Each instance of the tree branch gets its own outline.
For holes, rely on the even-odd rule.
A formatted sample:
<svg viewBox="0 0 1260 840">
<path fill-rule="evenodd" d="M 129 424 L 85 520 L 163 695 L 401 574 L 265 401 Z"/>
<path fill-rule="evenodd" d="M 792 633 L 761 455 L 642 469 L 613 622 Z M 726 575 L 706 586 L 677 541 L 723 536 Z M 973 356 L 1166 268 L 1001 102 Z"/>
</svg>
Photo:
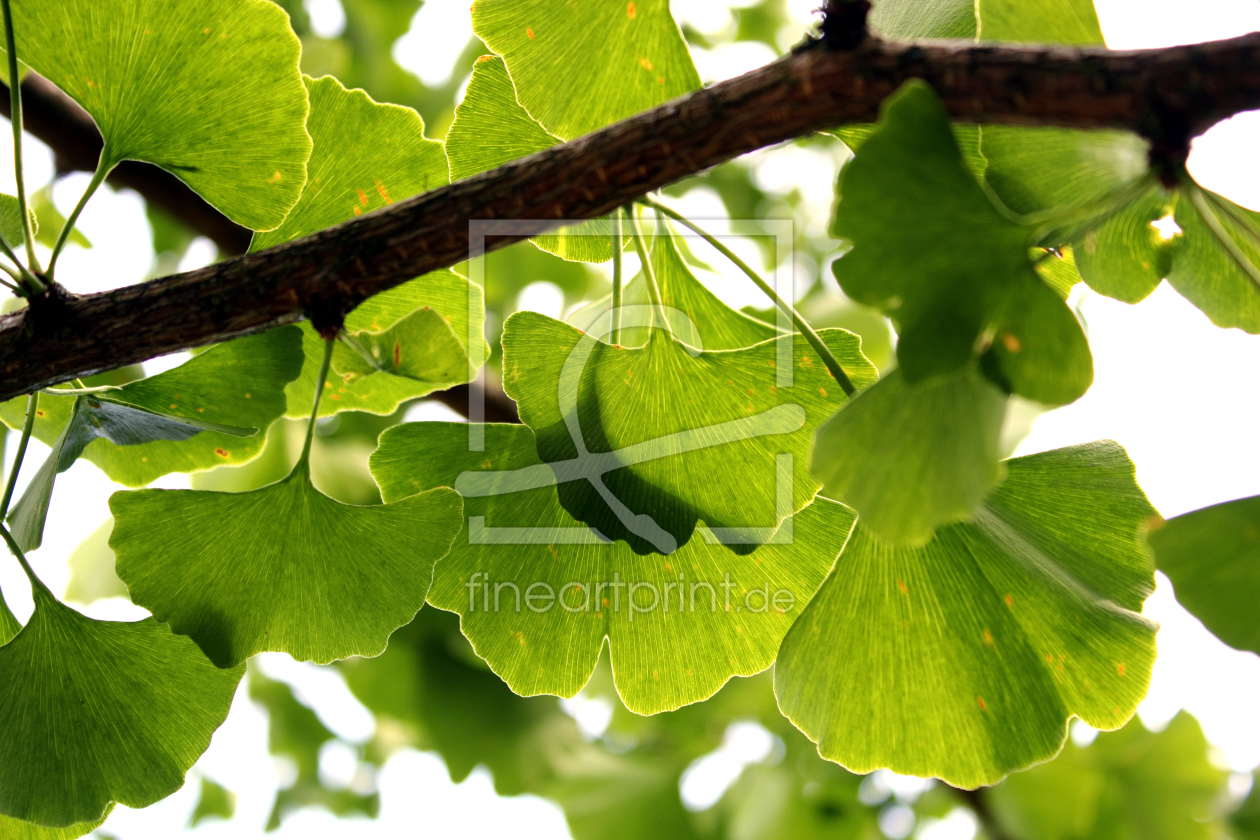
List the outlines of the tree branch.
<svg viewBox="0 0 1260 840">
<path fill-rule="evenodd" d="M 296 241 L 187 273 L 85 297 L 52 295 L 0 320 L 0 400 L 83 375 L 310 317 L 318 325 L 332 323 L 369 296 L 430 271 L 469 259 L 469 220 L 592 219 L 660 187 L 750 151 L 841 124 L 875 120 L 880 102 L 908 78 L 923 78 L 935 88 L 954 118 L 970 121 L 1132 129 L 1162 144 L 1181 144 L 1224 117 L 1260 106 L 1260 33 L 1236 39 L 1160 50 L 1120 52 L 1063 48 L 1013 48 L 945 42 L 905 44 L 869 39 L 851 51 L 829 51 L 816 42 L 757 70 L 681 98 L 583 137 Z M 491 251 L 525 237 L 515 233 L 486 241 Z"/>
</svg>

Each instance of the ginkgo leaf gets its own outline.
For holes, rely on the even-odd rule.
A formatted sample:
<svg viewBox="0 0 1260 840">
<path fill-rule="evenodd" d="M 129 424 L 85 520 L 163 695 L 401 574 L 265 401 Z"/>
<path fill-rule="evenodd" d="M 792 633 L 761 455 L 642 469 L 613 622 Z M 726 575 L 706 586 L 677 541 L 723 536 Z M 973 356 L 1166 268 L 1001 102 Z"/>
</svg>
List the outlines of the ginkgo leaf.
<svg viewBox="0 0 1260 840">
<path fill-rule="evenodd" d="M 306 78 L 312 108 L 307 125 L 315 145 L 309 163 L 310 178 L 291 214 L 277 230 L 254 235 L 249 251 L 256 251 L 296 239 L 448 183 L 447 163 L 442 143 L 424 137 L 424 122 L 414 109 L 376 102 L 361 90 L 346 90 L 334 77 Z M 346 317 L 346 332 L 385 332 L 414 312 L 428 307 L 442 318 L 421 314 L 403 333 L 415 346 L 401 345 L 411 361 L 422 364 L 433 346 L 448 346 L 452 333 L 470 360 L 469 335 L 476 336 L 478 352 L 485 346 L 482 332 L 484 309 L 482 290 L 450 270 L 440 270 L 373 297 Z M 352 374 L 348 381 L 335 370 L 329 372 L 320 406 L 321 417 L 349 409 L 389 415 L 407 400 L 472 379 L 476 371 L 463 368 L 450 380 L 441 375 L 448 366 L 443 356 L 433 368 L 410 367 L 414 376 L 403 378 L 384 371 L 371 375 Z M 287 389 L 289 417 L 306 417 L 310 411 L 324 343 L 310 324 L 302 323 L 304 364 L 301 375 Z M 481 352 L 476 359 L 478 363 L 488 354 Z"/>
<path fill-rule="evenodd" d="M 1152 185 L 1147 193 L 1138 197 L 1110 218 L 1086 232 L 1076 243 L 1073 249 L 1076 262 L 1082 278 L 1094 291 L 1127 303 L 1136 303 L 1146 298 L 1171 271 L 1173 256 L 1173 240 L 1164 238 L 1152 223 L 1168 215 L 1173 197 L 1159 185 Z"/>
<path fill-rule="evenodd" d="M 298 67 L 300 45 L 283 10 L 264 0 L 100 0 L 89 5 L 75 0 L 13 0 L 13 18 L 19 58 L 76 100 L 93 118 L 104 140 L 101 168 L 131 159 L 152 162 L 172 172 L 235 222 L 257 231 L 275 228 L 283 221 L 302 190 L 312 143 L 304 128 L 308 106 Z"/>
<path fill-rule="evenodd" d="M 1007 397 L 972 365 L 951 378 L 919 384 L 908 384 L 896 369 L 854 398 L 818 430 L 812 464 L 813 475 L 824 484 L 823 493 L 856 509 L 864 526 L 889 543 L 900 545 L 925 545 L 940 526 L 969 519 L 1004 473 L 999 461 L 1000 438 Z"/>
<path fill-rule="evenodd" d="M 1104 39 L 1092 0 L 976 0 L 977 41 L 1056 43 L 1085 46 L 1090 45 L 1103 45 Z"/>
<path fill-rule="evenodd" d="M 563 510 L 553 485 L 513 493 L 466 495 L 465 512 L 469 523 L 436 570 L 429 602 L 462 615 L 461 628 L 476 650 L 516 693 L 573 696 L 587 683 L 607 637 L 618 691 L 629 710 L 649 715 L 707 698 L 734 675 L 749 675 L 770 667 L 785 633 L 831 567 L 852 526 L 854 514 L 835 502 L 819 498 L 782 525 L 774 538 L 747 557 L 734 556 L 701 524 L 697 535 L 671 555 L 636 556 L 626 544 L 606 542 Z M 510 487 L 510 471 L 541 467 L 532 432 L 521 425 L 485 425 L 485 451 L 470 451 L 468 424 L 413 422 L 386 431 L 370 463 L 386 502 L 442 485 L 463 489 L 468 478 Z"/>
<path fill-rule="evenodd" d="M 283 414 L 286 405 L 284 389 L 298 375 L 303 363 L 299 328 L 288 326 L 214 346 L 171 370 L 100 393 L 99 398 L 172 418 L 178 425 L 189 424 L 204 431 L 179 439 L 153 439 L 149 442 L 124 444 L 101 432 L 81 452 L 113 480 L 130 487 L 142 486 L 170 472 L 196 472 L 226 464 L 239 465 L 254 459 L 262 450 L 269 425 Z M 52 446 L 69 423 L 77 397 L 41 393 L 33 435 Z M 0 405 L 0 418 L 12 428 L 21 429 L 27 400 L 20 397 Z M 233 432 L 214 431 L 215 425 L 239 427 Z M 257 433 L 241 438 L 242 427 L 252 427 Z"/>
<path fill-rule="evenodd" d="M 1260 333 L 1260 213 L 1242 207 L 1217 194 L 1191 183 L 1184 186 L 1177 202 L 1174 218 L 1182 233 L 1174 247 L 1172 264 L 1167 276 L 1170 285 L 1206 314 L 1213 323 L 1222 328 L 1238 327 L 1252 334 Z"/>
<path fill-rule="evenodd" d="M 666 233 L 653 238 L 651 257 L 667 320 L 676 338 L 686 345 L 711 350 L 741 349 L 774 338 L 782 333 L 776 326 L 731 308 L 716 296 L 696 278 L 680 253 L 675 234 Z M 566 321 L 584 332 L 597 327 L 611 306 L 611 295 L 574 313 Z M 647 307 L 650 303 L 645 274 L 641 271 L 623 287 L 622 307 Z M 650 329 L 644 326 L 623 326 L 618 343 L 625 347 L 640 347 L 647 343 Z"/>
<path fill-rule="evenodd" d="M 62 828 L 52 828 L 0 815 L 0 836 L 10 840 L 74 840 L 90 833 L 101 826 L 113 811 L 113 803 L 109 803 L 103 816 L 96 820 L 77 824 Z"/>
<path fill-rule="evenodd" d="M 920 38 L 974 39 L 977 30 L 975 10 L 976 0 L 883 0 L 872 7 L 869 19 L 870 26 L 876 31 L 893 39 L 904 40 Z"/>
<path fill-rule="evenodd" d="M 118 576 L 127 584 L 132 600 L 179 633 L 191 636 L 216 665 L 229 668 L 262 651 L 283 651 L 298 659 L 324 663 L 354 655 L 371 656 L 381 653 L 391 632 L 411 620 L 422 605 L 431 581 L 433 563 L 447 552 L 461 525 L 461 499 L 451 489 L 435 490 L 388 505 L 363 507 L 340 504 L 316 490 L 300 467 L 282 481 L 244 494 L 186 490 L 148 490 L 114 493 L 109 502 L 116 524 L 109 544 L 116 554 Z"/>
<path fill-rule="evenodd" d="M 626 540 L 637 553 L 670 552 L 690 540 L 699 519 L 726 539 L 731 549 L 745 554 L 767 539 L 783 518 L 807 505 L 819 487 L 807 472 L 813 432 L 847 397 L 800 334 L 787 335 L 741 350 L 704 351 L 686 346 L 657 329 L 643 348 L 626 350 L 537 313 L 520 312 L 508 319 L 504 331 L 504 387 L 537 437 L 537 452 L 549 466 L 529 470 L 530 481 L 559 482 L 558 495 L 566 510 L 610 539 Z M 858 387 L 875 379 L 874 367 L 860 354 L 859 338 L 841 329 L 821 333 Z"/>
<path fill-rule="evenodd" d="M 102 438 L 120 448 L 160 441 L 185 441 L 207 430 L 238 437 L 250 437 L 259 430 L 205 424 L 195 420 L 156 413 L 109 399 L 113 392 L 106 392 L 76 397 L 70 418 L 61 434 L 53 444 L 49 455 L 8 515 L 14 538 L 22 550 L 29 551 L 41 546 L 44 526 L 57 474 L 70 468 L 90 442 Z"/>
<path fill-rule="evenodd" d="M 476 62 L 462 102 L 456 106 L 454 119 L 444 139 L 451 181 L 457 181 L 547 148 L 562 141 L 544 129 L 519 103 L 502 57 L 483 55 Z M 612 258 L 611 229 L 607 219 L 597 219 L 534 237 L 530 241 L 543 250 L 567 260 L 601 263 Z"/>
<path fill-rule="evenodd" d="M 682 34 L 670 14 L 667 0 L 593 0 L 575 5 L 564 0 L 537 0 L 528 4 L 511 0 L 476 0 L 472 8 L 473 30 L 491 50 L 505 59 L 520 104 L 550 133 L 567 141 L 701 87 L 701 83 Z"/>
<path fill-rule="evenodd" d="M 861 146 L 855 159 L 843 169 L 832 233 L 853 246 L 832 268 L 844 291 L 859 302 L 878 307 L 900 324 L 897 354 L 903 375 L 909 384 L 951 373 L 970 363 L 978 349 L 992 340 L 1001 384 L 1026 398 L 1049 404 L 1064 404 L 1082 395 L 1092 381 L 1092 360 L 1084 334 L 1070 310 L 1037 275 L 1027 254 L 1033 229 L 1008 217 L 985 194 L 960 153 L 943 106 L 928 85 L 912 80 L 885 101 L 877 129 Z"/>
<path fill-rule="evenodd" d="M 52 828 L 99 822 L 114 802 L 141 809 L 181 788 L 187 770 L 208 746 L 212 734 L 224 720 L 244 668 L 222 670 L 213 666 L 192 642 L 152 619 L 131 623 L 92 620 L 59 603 L 42 585 L 34 585 L 35 612 L 17 636 L 0 650 L 0 740 L 4 745 L 4 760 L 0 765 L 0 814 Z"/>
<path fill-rule="evenodd" d="M 2 593 L 0 593 L 0 645 L 6 644 L 11 639 L 20 631 L 22 625 L 13 614 L 5 601 Z"/>
<path fill-rule="evenodd" d="M 1173 583 L 1178 601 L 1203 622 L 1206 627 L 1228 644 L 1236 648 L 1260 652 L 1260 625 L 1256 620 L 1255 606 L 1260 595 L 1260 495 L 1204 508 L 1176 517 L 1152 529 L 1148 539 L 1155 554 L 1157 566 Z"/>
<path fill-rule="evenodd" d="M 248 249 L 252 252 L 288 242 L 448 183 L 447 166 L 442 143 L 425 137 L 423 120 L 413 108 L 376 102 L 362 90 L 347 90 L 335 77 L 327 76 L 316 79 L 302 77 L 310 99 L 310 111 L 306 126 L 313 143 L 308 166 L 309 179 L 283 224 L 255 235 Z"/>
<path fill-rule="evenodd" d="M 1116 729 L 1129 719 L 1146 692 L 1155 656 L 1155 626 L 1139 613 L 1153 588 L 1153 566 L 1141 537 L 1154 511 L 1134 480 L 1134 467 L 1118 444 L 1099 442 L 1008 461 L 1008 475 L 969 524 L 948 526 L 923 548 L 896 548 L 880 543 L 860 522 L 831 574 L 784 640 L 776 665 L 776 691 L 782 711 L 817 744 L 822 755 L 860 773 L 884 766 L 902 774 L 940 777 L 955 786 L 973 788 L 1054 756 L 1063 745 L 1072 715 L 1099 729 Z"/>
<path fill-rule="evenodd" d="M 368 345 L 387 332 L 398 339 L 400 361 L 405 355 L 410 375 L 403 375 L 386 367 L 370 373 L 359 364 L 367 364 L 350 346 L 336 348 L 333 366 L 325 380 L 325 392 L 319 408 L 321 418 L 347 409 L 382 415 L 392 414 L 402 402 L 476 378 L 473 356 L 483 361 L 490 354 L 483 335 L 485 309 L 482 289 L 453 271 L 441 269 L 368 299 L 346 317 L 345 331 Z M 300 376 L 287 387 L 287 417 L 302 418 L 309 416 L 324 341 L 307 322 L 300 325 L 305 362 Z M 392 345 L 382 350 L 387 362 L 393 354 Z M 453 356 L 458 350 L 463 362 L 454 365 Z M 479 350 L 469 352 L 472 340 L 480 343 Z M 339 370 L 340 365 L 351 365 L 354 370 Z M 352 356 L 359 356 L 359 362 L 350 361 Z M 405 327 L 400 322 L 412 318 Z"/>
<path fill-rule="evenodd" d="M 383 373 L 428 384 L 436 388 L 469 381 L 477 372 L 468 370 L 470 365 L 464 347 L 442 314 L 428 307 L 422 307 L 383 331 L 362 330 L 346 334 L 334 350 L 331 367 L 349 385 L 363 377 Z"/>
</svg>

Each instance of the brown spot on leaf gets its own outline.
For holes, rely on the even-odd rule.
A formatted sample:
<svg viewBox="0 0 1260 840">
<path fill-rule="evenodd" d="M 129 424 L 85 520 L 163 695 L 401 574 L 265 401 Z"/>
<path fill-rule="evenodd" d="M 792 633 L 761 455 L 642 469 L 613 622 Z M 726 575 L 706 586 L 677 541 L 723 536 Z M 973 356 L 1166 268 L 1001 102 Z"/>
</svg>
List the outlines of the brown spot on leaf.
<svg viewBox="0 0 1260 840">
<path fill-rule="evenodd" d="M 225 458 L 230 456 L 230 452 L 221 448 L 215 448 L 215 454 L 219 456 Z"/>
<path fill-rule="evenodd" d="M 536 37 L 531 27 L 527 27 L 526 30 L 527 37 L 532 40 Z"/>
<path fill-rule="evenodd" d="M 1018 338 L 1009 332 L 1002 335 L 1002 342 L 1007 351 L 1011 353 L 1018 353 L 1021 348 L 1021 344 Z"/>
</svg>

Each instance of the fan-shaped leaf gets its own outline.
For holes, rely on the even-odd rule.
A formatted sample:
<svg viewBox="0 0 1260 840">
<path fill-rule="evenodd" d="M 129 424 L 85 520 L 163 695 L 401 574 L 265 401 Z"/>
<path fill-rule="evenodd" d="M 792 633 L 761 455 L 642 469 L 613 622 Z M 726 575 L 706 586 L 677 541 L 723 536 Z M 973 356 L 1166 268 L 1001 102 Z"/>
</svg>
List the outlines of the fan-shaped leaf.
<svg viewBox="0 0 1260 840">
<path fill-rule="evenodd" d="M 264 0 L 106 0 L 85 4 L 76 0 L 13 0 L 16 45 L 21 60 L 69 94 L 93 117 L 104 139 L 103 167 L 131 159 L 148 161 L 171 171 L 233 220 L 256 231 L 278 227 L 302 191 L 312 142 L 304 129 L 308 106 L 298 67 L 300 45 L 283 10 Z"/>
<path fill-rule="evenodd" d="M 821 754 L 860 773 L 883 766 L 905 774 L 936 776 L 963 788 L 993 783 L 1008 773 L 1052 757 L 1060 750 L 1073 714 L 1100 729 L 1117 729 L 1131 716 L 1146 692 L 1155 655 L 1155 627 L 1138 613 L 1153 587 L 1153 567 L 1140 537 L 1154 512 L 1134 481 L 1134 467 L 1117 444 L 1102 442 L 1011 460 L 1006 481 L 990 496 L 972 524 L 947 526 L 923 549 L 899 549 L 883 544 L 859 523 L 832 573 L 786 637 L 776 665 L 776 691 L 782 709 L 819 747 Z"/>
<path fill-rule="evenodd" d="M 461 627 L 476 649 L 517 693 L 573 696 L 585 685 L 608 638 L 617 688 L 629 710 L 648 715 L 705 699 L 734 675 L 751 675 L 771 665 L 784 634 L 829 569 L 853 525 L 853 513 L 835 502 L 819 498 L 778 529 L 775 540 L 740 558 L 718 544 L 707 527 L 671 556 L 637 557 L 624 543 L 607 543 L 564 511 L 551 485 L 516 493 L 466 497 L 468 525 L 437 568 L 430 603 L 462 615 Z M 518 470 L 541 466 L 530 429 L 514 425 L 485 426 L 485 452 L 469 451 L 467 424 L 417 423 L 389 429 L 372 458 L 372 470 L 387 501 L 438 486 L 456 486 L 473 475 L 510 486 L 510 475 L 482 470 Z"/>
<path fill-rule="evenodd" d="M 477 0 L 472 7 L 473 29 L 492 51 L 503 57 L 514 82 L 518 101 L 550 133 L 566 141 L 699 88 L 701 83 L 684 40 L 670 14 L 667 0 L 593 0 L 575 5 L 564 0 L 537 0 L 528 4 L 509 0 Z"/>
<path fill-rule="evenodd" d="M 0 815 L 0 836 L 10 840 L 74 840 L 90 833 L 101 826 L 113 810 L 112 802 L 106 809 L 104 816 L 94 821 L 86 822 L 63 828 L 52 828 L 31 823 Z"/>
<path fill-rule="evenodd" d="M 881 309 L 900 323 L 898 357 L 905 381 L 915 383 L 961 369 L 975 357 L 977 347 L 993 336 L 999 383 L 1025 397 L 1049 404 L 1069 403 L 1086 391 L 1092 379 L 1092 361 L 1083 332 L 1071 313 L 1036 274 L 1027 256 L 1031 229 L 1003 215 L 983 191 L 961 157 L 942 104 L 925 84 L 911 81 L 885 102 L 877 130 L 861 146 L 856 158 L 841 172 L 840 200 L 831 232 L 854 245 L 846 255 L 833 263 L 833 270 L 847 295 Z"/>
<path fill-rule="evenodd" d="M 972 365 L 946 380 L 915 385 L 906 383 L 897 369 L 860 394 L 818 429 L 813 460 L 813 475 L 825 484 L 822 493 L 856 508 L 864 526 L 894 545 L 923 545 L 940 526 L 969 519 L 1004 473 L 999 463 L 1000 436 L 1007 398 Z"/>
<path fill-rule="evenodd" d="M 508 319 L 504 333 L 504 388 L 518 403 L 522 420 L 536 432 L 538 453 L 559 479 L 558 495 L 566 510 L 610 538 L 628 541 L 637 553 L 670 552 L 689 541 L 699 519 L 725 538 L 733 550 L 746 553 L 767 539 L 784 517 L 808 504 L 819 487 L 807 473 L 813 432 L 846 398 L 801 336 L 789 335 L 741 350 L 699 352 L 656 330 L 644 348 L 628 349 L 605 344 L 588 334 L 536 313 L 520 312 Z M 861 385 L 874 380 L 874 367 L 860 354 L 858 337 L 841 330 L 822 332 L 852 380 Z M 546 468 L 530 471 L 531 481 L 555 481 Z"/>
<path fill-rule="evenodd" d="M 41 585 L 34 586 L 36 609 L 26 627 L 0 651 L 0 739 L 4 745 L 4 760 L 0 765 L 0 814 L 51 827 L 69 827 L 101 820 L 114 801 L 140 809 L 181 788 L 186 771 L 208 746 L 213 732 L 224 720 L 243 669 L 221 670 L 213 666 L 190 640 L 176 635 L 153 619 L 132 623 L 94 621 L 57 602 Z"/>
<path fill-rule="evenodd" d="M 114 493 L 109 502 L 116 524 L 110 543 L 117 556 L 117 569 L 135 601 L 179 633 L 191 636 L 217 665 L 228 668 L 261 651 L 284 651 L 298 659 L 328 662 L 351 655 L 379 655 L 392 631 L 411 620 L 422 605 L 432 577 L 432 563 L 445 554 L 460 526 L 461 500 L 452 490 L 436 490 L 389 505 L 361 507 L 340 504 L 316 490 L 302 469 L 279 482 L 248 493 L 154 490 Z"/>
<path fill-rule="evenodd" d="M 1227 644 L 1238 648 L 1260 652 L 1260 625 L 1256 620 L 1256 605 L 1260 596 L 1260 495 L 1205 508 L 1174 518 L 1153 529 L 1149 538 L 1158 566 L 1172 581 L 1179 601 Z"/>
</svg>

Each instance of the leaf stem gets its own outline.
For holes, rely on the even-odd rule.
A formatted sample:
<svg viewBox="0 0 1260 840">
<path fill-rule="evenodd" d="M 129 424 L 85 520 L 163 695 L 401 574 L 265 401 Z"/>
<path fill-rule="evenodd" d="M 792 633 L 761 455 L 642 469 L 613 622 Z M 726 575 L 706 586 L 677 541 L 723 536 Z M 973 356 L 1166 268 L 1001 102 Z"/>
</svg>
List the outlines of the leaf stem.
<svg viewBox="0 0 1260 840">
<path fill-rule="evenodd" d="M 612 300 L 610 342 L 615 345 L 620 345 L 620 336 L 622 316 L 621 310 L 622 304 L 622 255 L 623 241 L 621 212 L 619 208 L 610 215 L 613 277 L 612 282 Z"/>
<path fill-rule="evenodd" d="M 18 477 L 32 431 L 38 404 L 38 392 L 33 392 L 28 397 L 28 401 L 22 433 L 6 483 L 3 497 L 0 501 L 0 524 L 7 515 Z"/>
<path fill-rule="evenodd" d="M 682 215 L 649 197 L 643 197 L 640 201 L 680 223 L 701 237 L 741 270 L 790 318 L 797 329 L 820 357 L 829 371 L 848 396 L 852 397 L 857 390 L 830 349 L 804 317 L 752 268 L 714 236 L 708 233 Z"/>
<path fill-rule="evenodd" d="M 27 269 L 12 249 L 4 236 L 0 233 L 0 252 L 6 256 L 15 264 L 18 278 L 22 285 L 17 291 L 24 296 L 32 294 L 37 294 L 43 291 L 43 284 L 33 275 Z M 10 274 L 15 273 L 7 266 L 2 267 Z"/>
<path fill-rule="evenodd" d="M 336 338 L 325 341 L 324 353 L 316 380 L 312 411 L 305 438 L 303 449 L 298 461 L 294 468 L 295 473 L 299 470 L 309 477 L 309 460 L 317 418 L 323 390 L 325 386 Z"/>
<path fill-rule="evenodd" d="M 34 232 L 29 213 L 24 181 L 22 146 L 23 119 L 21 86 L 18 77 L 18 62 L 16 54 L 15 36 L 12 19 L 11 0 L 0 0 L 3 13 L 3 22 L 5 30 L 11 107 L 11 124 L 13 136 L 15 171 L 17 196 L 24 236 L 28 265 L 33 272 L 39 272 L 40 268 L 34 245 Z"/>
<path fill-rule="evenodd" d="M 103 182 L 115 164 L 109 162 L 108 150 L 103 148 L 98 161 L 98 165 L 88 186 L 70 215 L 63 224 L 53 248 L 47 272 L 47 276 L 51 278 L 54 273 L 56 263 L 84 207 Z"/>
<path fill-rule="evenodd" d="M 632 237 L 641 262 L 653 308 L 662 322 L 662 326 L 672 334 L 672 328 L 665 314 L 663 300 L 657 281 L 652 263 L 638 219 L 634 211 L 633 204 L 629 204 L 624 208 L 629 221 Z"/>
</svg>

